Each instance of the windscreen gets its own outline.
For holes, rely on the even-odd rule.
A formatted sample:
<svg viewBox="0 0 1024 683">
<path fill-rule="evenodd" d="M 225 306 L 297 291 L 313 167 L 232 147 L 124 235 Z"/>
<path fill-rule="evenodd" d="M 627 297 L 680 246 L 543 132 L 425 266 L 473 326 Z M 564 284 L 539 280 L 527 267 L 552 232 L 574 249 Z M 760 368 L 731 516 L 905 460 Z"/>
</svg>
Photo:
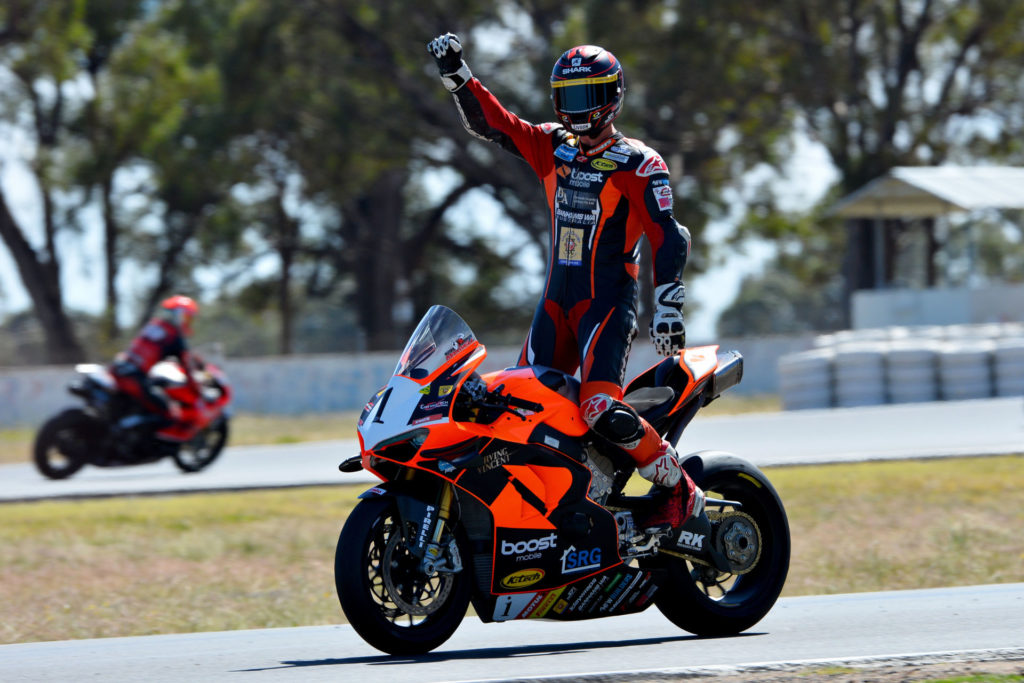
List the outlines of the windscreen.
<svg viewBox="0 0 1024 683">
<path fill-rule="evenodd" d="M 408 377 L 412 379 L 422 379 L 432 374 L 447 362 L 456 353 L 475 340 L 473 332 L 460 316 L 447 307 L 436 305 L 430 308 L 411 336 L 398 363 L 394 374 Z"/>
</svg>

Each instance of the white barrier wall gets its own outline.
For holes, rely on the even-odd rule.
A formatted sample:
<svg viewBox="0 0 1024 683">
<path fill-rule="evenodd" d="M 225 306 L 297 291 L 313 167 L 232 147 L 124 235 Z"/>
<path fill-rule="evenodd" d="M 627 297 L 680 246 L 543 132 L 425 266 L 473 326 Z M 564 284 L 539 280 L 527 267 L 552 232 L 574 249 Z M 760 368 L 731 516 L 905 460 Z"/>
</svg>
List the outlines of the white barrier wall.
<svg viewBox="0 0 1024 683">
<path fill-rule="evenodd" d="M 904 327 L 846 331 L 818 337 L 814 349 L 783 356 L 779 361 L 781 399 L 785 409 L 823 408 L 939 400 L 962 400 L 1000 396 L 1024 395 L 1024 323 Z"/>
<path fill-rule="evenodd" d="M 397 362 L 398 351 L 372 353 L 227 359 L 218 363 L 226 371 L 235 391 L 234 410 L 244 412 L 287 415 L 357 410 L 362 408 L 368 398 L 388 380 Z M 76 376 L 72 367 L 0 368 L 0 426 L 36 425 L 62 408 L 76 404 L 77 399 L 67 393 L 66 386 Z M 812 347 L 814 335 L 728 340 L 718 342 L 723 350 L 737 349 L 745 356 L 743 381 L 729 393 L 749 394 L 769 394 L 778 392 L 777 362 L 780 356 Z M 641 336 L 634 344 L 626 377 L 631 378 L 661 360 L 645 337 Z M 519 347 L 491 347 L 481 369 L 485 372 L 514 365 L 519 353 Z"/>
</svg>

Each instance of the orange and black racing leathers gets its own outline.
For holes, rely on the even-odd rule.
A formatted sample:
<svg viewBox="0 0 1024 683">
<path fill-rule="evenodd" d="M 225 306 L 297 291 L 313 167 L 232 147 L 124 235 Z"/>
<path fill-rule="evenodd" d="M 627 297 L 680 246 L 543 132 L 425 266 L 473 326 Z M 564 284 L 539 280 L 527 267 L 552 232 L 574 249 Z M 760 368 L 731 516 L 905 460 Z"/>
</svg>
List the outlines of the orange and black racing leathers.
<svg viewBox="0 0 1024 683">
<path fill-rule="evenodd" d="M 690 233 L 672 218 L 673 199 L 667 166 L 656 151 L 617 132 L 591 149 L 582 149 L 578 138 L 557 122 L 534 125 L 510 113 L 475 77 L 453 93 L 465 127 L 474 135 L 496 143 L 529 164 L 542 183 L 549 203 L 551 238 L 546 285 L 520 358 L 520 363 L 549 366 L 571 374 L 581 369 L 581 411 L 591 428 L 612 407 L 619 406 L 630 345 L 637 332 L 637 313 L 640 237 L 646 235 L 651 246 L 655 286 L 679 281 L 689 251 Z M 661 446 L 661 438 L 641 419 L 642 431 L 616 438 L 642 465 Z"/>
</svg>

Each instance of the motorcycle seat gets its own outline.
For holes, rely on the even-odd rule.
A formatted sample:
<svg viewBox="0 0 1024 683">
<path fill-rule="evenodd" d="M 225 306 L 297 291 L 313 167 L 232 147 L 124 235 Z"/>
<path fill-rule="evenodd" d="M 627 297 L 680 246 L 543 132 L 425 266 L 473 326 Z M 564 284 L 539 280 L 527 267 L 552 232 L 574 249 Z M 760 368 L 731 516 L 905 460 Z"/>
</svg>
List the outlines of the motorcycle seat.
<svg viewBox="0 0 1024 683">
<path fill-rule="evenodd" d="M 639 413 L 641 413 L 671 400 L 675 398 L 675 393 L 672 388 L 665 386 L 657 387 L 645 387 L 635 390 L 624 396 L 623 401 L 634 408 Z"/>
</svg>

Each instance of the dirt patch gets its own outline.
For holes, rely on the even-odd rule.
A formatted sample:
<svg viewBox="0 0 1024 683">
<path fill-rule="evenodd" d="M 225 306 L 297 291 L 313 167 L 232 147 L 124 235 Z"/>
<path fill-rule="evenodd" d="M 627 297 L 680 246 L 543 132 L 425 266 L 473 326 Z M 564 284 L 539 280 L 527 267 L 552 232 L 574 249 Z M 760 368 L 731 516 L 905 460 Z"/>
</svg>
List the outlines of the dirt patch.
<svg viewBox="0 0 1024 683">
<path fill-rule="evenodd" d="M 870 683 L 959 681 L 985 683 L 1004 683 L 1024 681 L 1024 659 L 1011 659 L 976 661 L 948 661 L 925 663 L 883 663 L 858 665 L 826 666 L 818 664 L 813 666 L 775 669 L 747 669 L 720 673 L 699 671 L 660 674 L 652 676 L 626 677 L 618 680 L 634 683 L 648 683 L 672 681 L 704 681 L 719 683 Z"/>
</svg>

